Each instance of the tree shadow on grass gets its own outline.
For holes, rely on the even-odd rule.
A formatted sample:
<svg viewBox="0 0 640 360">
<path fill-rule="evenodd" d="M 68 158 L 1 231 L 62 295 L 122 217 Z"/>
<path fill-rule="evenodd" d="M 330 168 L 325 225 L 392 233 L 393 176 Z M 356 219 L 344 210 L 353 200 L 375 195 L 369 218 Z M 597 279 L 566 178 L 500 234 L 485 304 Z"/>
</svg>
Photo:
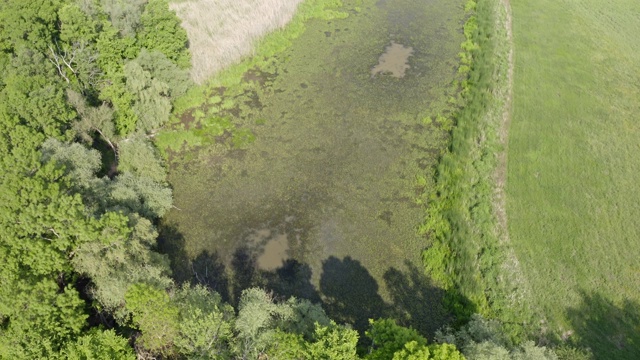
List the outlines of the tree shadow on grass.
<svg viewBox="0 0 640 360">
<path fill-rule="evenodd" d="M 443 306 L 445 291 L 433 285 L 430 279 L 424 274 L 424 270 L 419 269 L 413 264 L 407 261 L 405 263 L 406 269 L 405 273 L 393 267 L 386 271 L 383 277 L 390 293 L 392 302 L 391 306 L 392 312 L 390 316 L 398 321 L 401 325 L 414 328 L 431 340 L 436 330 L 451 322 L 452 318 Z"/>
<path fill-rule="evenodd" d="M 617 305 L 600 294 L 581 292 L 582 302 L 577 308 L 569 308 L 566 313 L 573 327 L 574 334 L 570 339 L 575 336 L 574 344 L 581 347 L 590 348 L 596 359 L 640 359 L 640 303 L 626 299 L 623 304 Z"/>
</svg>

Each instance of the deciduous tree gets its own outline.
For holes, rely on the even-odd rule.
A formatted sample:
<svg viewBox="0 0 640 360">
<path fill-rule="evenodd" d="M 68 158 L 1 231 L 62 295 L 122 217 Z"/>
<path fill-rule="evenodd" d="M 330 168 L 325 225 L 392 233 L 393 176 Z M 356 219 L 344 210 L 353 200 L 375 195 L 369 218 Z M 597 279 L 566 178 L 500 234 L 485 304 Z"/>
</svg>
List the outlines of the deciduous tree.
<svg viewBox="0 0 640 360">
<path fill-rule="evenodd" d="M 73 341 L 68 342 L 65 348 L 62 352 L 61 357 L 68 360 L 135 360 L 136 358 L 132 348 L 129 345 L 127 339 L 118 335 L 112 330 L 104 330 L 94 329 L 89 333 L 79 337 Z"/>
<path fill-rule="evenodd" d="M 151 51 L 157 51 L 162 53 L 181 68 L 184 69 L 188 68 L 190 64 L 190 55 L 187 49 L 187 44 L 188 40 L 186 32 L 180 25 L 180 20 L 173 11 L 170 11 L 167 0 L 150 0 L 140 18 L 141 29 L 137 34 L 140 46 L 148 49 Z"/>
<path fill-rule="evenodd" d="M 132 313 L 132 325 L 141 331 L 141 336 L 136 339 L 136 343 L 144 349 L 158 354 L 171 355 L 174 353 L 174 342 L 178 335 L 179 327 L 179 311 L 178 307 L 174 305 L 165 290 L 154 286 L 142 283 L 131 286 L 127 292 L 125 297 L 127 310 Z"/>
</svg>

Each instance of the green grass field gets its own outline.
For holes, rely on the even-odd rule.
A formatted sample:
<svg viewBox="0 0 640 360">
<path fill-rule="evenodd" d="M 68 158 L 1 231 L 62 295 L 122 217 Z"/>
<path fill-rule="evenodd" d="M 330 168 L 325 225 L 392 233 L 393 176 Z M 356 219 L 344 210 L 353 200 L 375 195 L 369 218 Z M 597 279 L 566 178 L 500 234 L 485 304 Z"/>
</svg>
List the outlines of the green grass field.
<svg viewBox="0 0 640 360">
<path fill-rule="evenodd" d="M 636 0 L 512 0 L 515 49 L 514 101 L 508 153 L 507 207 L 511 240 L 532 290 L 532 303 L 552 337 L 568 337 L 569 341 L 592 348 L 597 358 L 609 359 L 640 358 L 640 191 L 638 179 L 640 172 L 640 3 Z"/>
</svg>

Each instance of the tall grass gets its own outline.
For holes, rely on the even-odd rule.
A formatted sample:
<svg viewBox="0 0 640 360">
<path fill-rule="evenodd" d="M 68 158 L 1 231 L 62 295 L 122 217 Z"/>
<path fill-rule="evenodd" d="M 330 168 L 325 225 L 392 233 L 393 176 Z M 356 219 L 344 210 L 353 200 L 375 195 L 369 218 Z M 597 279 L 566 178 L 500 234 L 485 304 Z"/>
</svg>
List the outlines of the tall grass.
<svg viewBox="0 0 640 360">
<path fill-rule="evenodd" d="M 499 153 L 503 150 L 500 134 L 504 111 L 508 101 L 508 57 L 510 46 L 505 29 L 506 11 L 501 0 L 469 0 L 466 6 L 469 16 L 464 27 L 466 40 L 462 45 L 460 75 L 459 98 L 455 102 L 460 106 L 453 118 L 455 126 L 452 132 L 449 151 L 444 154 L 437 169 L 436 190 L 431 194 L 426 220 L 420 230 L 431 238 L 432 244 L 423 254 L 424 264 L 431 276 L 447 290 L 447 305 L 463 322 L 472 314 L 478 312 L 489 317 L 498 318 L 508 325 L 507 331 L 514 341 L 524 336 L 529 316 L 524 300 L 525 291 L 517 281 L 519 270 L 509 261 L 510 245 L 501 241 L 496 216 L 496 185 L 495 176 Z"/>
<path fill-rule="evenodd" d="M 257 40 L 272 31 L 283 27 L 292 19 L 301 0 L 189 0 L 185 1 L 174 2 L 169 5 L 182 20 L 182 26 L 186 29 L 189 40 L 189 46 L 192 57 L 192 77 L 196 82 L 201 83 L 215 73 L 247 56 L 252 54 Z"/>
</svg>

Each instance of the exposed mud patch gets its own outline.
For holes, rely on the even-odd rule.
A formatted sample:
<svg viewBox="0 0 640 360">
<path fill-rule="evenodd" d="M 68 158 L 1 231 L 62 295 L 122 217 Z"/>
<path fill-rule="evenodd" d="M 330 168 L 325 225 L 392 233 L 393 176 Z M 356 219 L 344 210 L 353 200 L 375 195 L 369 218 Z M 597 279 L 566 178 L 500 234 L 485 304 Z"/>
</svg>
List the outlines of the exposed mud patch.
<svg viewBox="0 0 640 360">
<path fill-rule="evenodd" d="M 257 259 L 257 264 L 259 269 L 264 270 L 271 271 L 283 266 L 288 257 L 289 245 L 288 235 L 285 233 L 277 233 L 272 235 L 269 229 L 258 231 L 257 236 L 264 238 L 267 240 L 262 252 Z"/>
<path fill-rule="evenodd" d="M 385 75 L 387 74 L 393 77 L 400 78 L 404 78 L 406 70 L 410 68 L 408 61 L 409 57 L 412 56 L 414 51 L 412 47 L 406 47 L 400 44 L 393 42 L 388 47 L 387 45 L 386 51 L 380 56 L 378 65 L 372 68 L 371 73 L 372 77 L 380 74 Z"/>
</svg>

